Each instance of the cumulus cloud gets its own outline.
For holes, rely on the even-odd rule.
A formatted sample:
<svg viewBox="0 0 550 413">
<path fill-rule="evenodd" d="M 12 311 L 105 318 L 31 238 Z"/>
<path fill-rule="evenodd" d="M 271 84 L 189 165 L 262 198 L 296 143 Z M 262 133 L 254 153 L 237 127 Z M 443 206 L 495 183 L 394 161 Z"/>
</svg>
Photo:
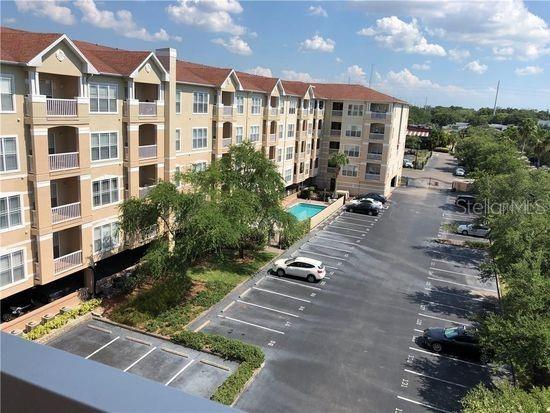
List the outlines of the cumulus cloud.
<svg viewBox="0 0 550 413">
<path fill-rule="evenodd" d="M 282 70 L 282 78 L 286 80 L 293 80 L 305 82 L 317 82 L 321 80 L 319 79 L 315 79 L 313 76 L 306 72 L 297 72 L 293 70 Z"/>
<path fill-rule="evenodd" d="M 345 72 L 341 73 L 337 78 L 337 81 L 344 83 L 356 84 L 360 84 L 367 85 L 368 81 L 367 76 L 363 68 L 356 64 L 355 64 L 348 67 Z"/>
<path fill-rule="evenodd" d="M 45 0 L 41 1 L 29 0 L 16 0 L 15 4 L 18 11 L 23 13 L 27 13 L 29 12 L 38 17 L 48 18 L 57 23 L 67 25 L 72 25 L 76 23 L 76 18 L 69 7 L 63 6 L 64 1 L 60 0 Z"/>
<path fill-rule="evenodd" d="M 252 50 L 246 41 L 238 36 L 233 36 L 226 40 L 221 38 L 212 39 L 212 43 L 220 45 L 230 52 L 234 54 L 243 55 L 252 55 Z"/>
<path fill-rule="evenodd" d="M 245 70 L 245 72 L 256 75 L 269 77 L 273 77 L 271 69 L 265 67 L 257 66 L 258 67 L 247 69 L 249 70 Z"/>
<path fill-rule="evenodd" d="M 470 57 L 470 53 L 468 50 L 462 49 L 450 49 L 448 52 L 449 59 L 455 61 L 459 62 L 462 61 L 467 58 Z"/>
<path fill-rule="evenodd" d="M 410 24 L 405 22 L 394 16 L 381 18 L 377 20 L 374 26 L 361 29 L 357 33 L 363 36 L 373 37 L 380 44 L 385 47 L 394 51 L 403 51 L 407 53 L 441 56 L 446 56 L 446 51 L 440 44 L 429 43 L 422 33 L 416 19 L 413 19 Z"/>
<path fill-rule="evenodd" d="M 323 7 L 319 5 L 320 6 L 310 6 L 308 10 L 308 14 L 311 15 L 315 16 L 328 17 L 328 13 L 326 11 Z"/>
<path fill-rule="evenodd" d="M 333 52 L 335 47 L 335 43 L 331 38 L 324 39 L 322 36 L 316 35 L 311 38 L 312 39 L 307 39 L 300 43 L 299 50 L 304 51 L 308 50 L 329 53 Z"/>
<path fill-rule="evenodd" d="M 341 58 L 337 57 L 335 59 L 336 63 L 342 63 L 343 61 Z"/>
<path fill-rule="evenodd" d="M 478 60 L 474 60 L 465 65 L 463 69 L 477 74 L 482 74 L 486 72 L 488 68 L 488 66 L 479 62 Z"/>
<path fill-rule="evenodd" d="M 242 36 L 246 31 L 245 27 L 236 23 L 233 19 L 234 15 L 242 13 L 243 9 L 239 2 L 235 0 L 222 0 L 210 1 L 188 0 L 179 0 L 177 3 L 168 5 L 166 11 L 172 20 L 176 22 L 191 26 L 198 27 L 206 31 L 215 32 L 228 33 L 235 36 Z"/>
<path fill-rule="evenodd" d="M 518 68 L 515 70 L 515 74 L 519 76 L 526 76 L 539 74 L 544 72 L 543 68 L 539 66 L 527 66 L 522 68 Z"/>
<path fill-rule="evenodd" d="M 377 87 L 390 92 L 401 94 L 405 92 L 413 94 L 426 93 L 443 93 L 450 96 L 454 96 L 456 94 L 466 94 L 472 92 L 455 85 L 442 85 L 427 79 L 422 79 L 415 75 L 406 68 L 398 72 L 391 71 L 378 83 Z"/>
<path fill-rule="evenodd" d="M 5 18 L 4 17 L 3 22 L 7 24 L 12 24 L 16 23 L 16 19 L 12 17 L 10 18 Z"/>
<path fill-rule="evenodd" d="M 181 41 L 181 36 L 172 36 L 167 33 L 165 29 L 161 28 L 153 34 L 143 27 L 139 27 L 135 21 L 131 12 L 123 9 L 113 12 L 109 10 L 99 10 L 94 0 L 78 0 L 73 3 L 82 13 L 82 20 L 99 28 L 114 30 L 116 33 L 125 37 L 139 39 L 147 41 L 166 41 L 170 40 Z"/>
<path fill-rule="evenodd" d="M 429 62 L 425 62 L 425 63 L 418 64 L 414 64 L 412 65 L 412 69 L 417 70 L 425 71 L 430 69 L 431 68 Z"/>
</svg>

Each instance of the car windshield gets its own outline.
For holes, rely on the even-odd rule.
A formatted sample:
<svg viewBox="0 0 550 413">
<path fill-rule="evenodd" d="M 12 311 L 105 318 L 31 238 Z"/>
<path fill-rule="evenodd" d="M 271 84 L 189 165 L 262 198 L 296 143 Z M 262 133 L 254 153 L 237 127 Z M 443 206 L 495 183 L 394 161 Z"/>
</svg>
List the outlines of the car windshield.
<svg viewBox="0 0 550 413">
<path fill-rule="evenodd" d="M 454 327 L 452 328 L 448 328 L 444 330 L 444 334 L 446 338 L 451 339 L 456 338 L 460 333 L 460 328 L 458 327 Z"/>
<path fill-rule="evenodd" d="M 285 261 L 285 265 L 286 263 L 287 265 L 293 263 L 294 261 L 294 259 L 289 259 Z"/>
</svg>

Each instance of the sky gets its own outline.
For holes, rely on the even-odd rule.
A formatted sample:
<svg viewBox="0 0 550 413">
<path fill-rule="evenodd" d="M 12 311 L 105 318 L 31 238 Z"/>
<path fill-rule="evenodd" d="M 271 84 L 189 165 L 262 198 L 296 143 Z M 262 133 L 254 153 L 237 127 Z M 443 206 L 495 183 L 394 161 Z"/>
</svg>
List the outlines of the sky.
<svg viewBox="0 0 550 413">
<path fill-rule="evenodd" d="M 476 108 L 493 106 L 498 80 L 500 84 L 498 106 L 550 110 L 550 1 L 503 1 L 361 1 L 339 2 L 287 1 L 283 2 L 222 0 L 212 1 L 188 0 L 146 1 L 52 0 L 46 1 L 17 0 L 0 2 L 1 25 L 28 30 L 66 33 L 69 37 L 126 49 L 147 50 L 168 46 L 176 48 L 180 59 L 208 64 L 293 80 L 359 83 L 387 93 L 417 105 L 456 105 Z"/>
</svg>

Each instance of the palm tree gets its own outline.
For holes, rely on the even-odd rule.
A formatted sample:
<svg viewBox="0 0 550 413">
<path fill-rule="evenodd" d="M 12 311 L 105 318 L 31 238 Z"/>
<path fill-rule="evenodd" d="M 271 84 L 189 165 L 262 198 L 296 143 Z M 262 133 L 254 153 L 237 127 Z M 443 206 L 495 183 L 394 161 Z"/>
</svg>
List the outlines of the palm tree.
<svg viewBox="0 0 550 413">
<path fill-rule="evenodd" d="M 533 119 L 528 118 L 523 120 L 519 128 L 519 134 L 522 141 L 522 145 L 521 149 L 523 153 L 525 150 L 525 146 L 531 142 L 535 134 L 537 129 L 537 125 Z"/>
<path fill-rule="evenodd" d="M 336 184 L 341 168 L 346 165 L 349 164 L 349 160 L 347 155 L 345 153 L 341 152 L 337 152 L 332 155 L 329 160 L 329 165 L 334 167 L 335 169 L 336 176 L 335 177 L 335 191 L 336 193 L 337 184 Z"/>
<path fill-rule="evenodd" d="M 550 145 L 550 132 L 539 127 L 533 137 L 531 141 L 531 148 L 533 153 L 537 160 L 537 167 L 541 167 L 541 159 L 545 152 L 549 151 Z"/>
</svg>

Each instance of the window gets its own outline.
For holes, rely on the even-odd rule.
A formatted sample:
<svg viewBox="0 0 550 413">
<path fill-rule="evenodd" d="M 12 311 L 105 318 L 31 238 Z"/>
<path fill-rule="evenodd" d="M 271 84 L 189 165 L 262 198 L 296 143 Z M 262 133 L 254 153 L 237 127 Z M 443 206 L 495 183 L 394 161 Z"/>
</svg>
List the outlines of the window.
<svg viewBox="0 0 550 413">
<path fill-rule="evenodd" d="M 251 110 L 251 114 L 260 114 L 261 112 L 262 102 L 262 98 L 257 96 L 253 96 L 252 99 Z"/>
<path fill-rule="evenodd" d="M 24 258 L 24 254 L 23 250 L 19 250 L 6 254 L 2 254 L 0 257 L 0 288 L 17 282 L 25 279 Z"/>
<path fill-rule="evenodd" d="M 119 245 L 119 232 L 118 223 L 114 222 L 103 225 L 94 228 L 94 253 L 107 252 Z"/>
<path fill-rule="evenodd" d="M 175 108 L 176 114 L 181 114 L 181 92 L 177 91 L 176 92 Z"/>
<path fill-rule="evenodd" d="M 312 136 L 313 129 L 313 125 L 312 123 L 308 123 L 307 126 L 307 132 L 308 136 Z"/>
<path fill-rule="evenodd" d="M 0 230 L 18 226 L 22 224 L 21 195 L 14 195 L 0 198 Z"/>
<path fill-rule="evenodd" d="M 297 125 L 292 124 L 288 124 L 287 129 L 287 137 L 290 138 L 294 138 L 295 136 L 295 126 Z"/>
<path fill-rule="evenodd" d="M 317 149 L 321 148 L 320 147 L 321 140 L 319 139 L 317 139 L 316 146 Z"/>
<path fill-rule="evenodd" d="M 304 162 L 301 162 L 299 168 L 299 172 L 301 175 L 304 171 Z"/>
<path fill-rule="evenodd" d="M 324 101 L 320 100 L 319 102 L 318 100 L 318 108 L 321 110 L 325 109 L 324 108 Z"/>
<path fill-rule="evenodd" d="M 0 172 L 13 171 L 18 169 L 17 146 L 16 137 L 2 137 L 0 140 Z"/>
<path fill-rule="evenodd" d="M 206 170 L 207 166 L 207 162 L 206 162 L 202 161 L 204 162 L 199 162 L 192 165 L 192 170 L 195 172 L 200 172 Z"/>
<path fill-rule="evenodd" d="M 98 161 L 103 160 L 114 159 L 118 158 L 118 132 L 98 132 L 91 134 L 91 149 L 92 161 Z"/>
<path fill-rule="evenodd" d="M 176 129 L 175 132 L 175 149 L 177 152 L 181 151 L 181 129 Z"/>
<path fill-rule="evenodd" d="M 305 165 L 304 173 L 307 174 L 309 173 L 310 167 L 310 163 L 308 162 L 306 162 Z"/>
<path fill-rule="evenodd" d="M 235 99 L 236 105 L 236 110 L 238 114 L 244 114 L 244 96 L 240 95 L 236 95 Z"/>
<path fill-rule="evenodd" d="M 350 125 L 349 129 L 347 129 L 345 134 L 346 134 L 347 137 L 361 137 L 362 129 L 362 127 L 360 126 Z"/>
<path fill-rule="evenodd" d="M 278 163 L 282 162 L 282 158 L 283 150 L 282 148 L 278 148 L 277 151 L 277 155 L 276 159 Z"/>
<path fill-rule="evenodd" d="M 283 139 L 284 135 L 284 124 L 278 124 L 277 129 L 278 139 Z"/>
<path fill-rule="evenodd" d="M 308 142 L 306 146 L 306 153 L 309 154 L 311 153 L 311 142 Z"/>
<path fill-rule="evenodd" d="M 363 105 L 361 104 L 349 104 L 348 107 L 348 116 L 363 116 Z"/>
<path fill-rule="evenodd" d="M 338 151 L 340 147 L 340 143 L 337 141 L 330 141 L 329 144 L 329 150 L 332 151 Z"/>
<path fill-rule="evenodd" d="M 359 157 L 360 147 L 359 145 L 347 145 L 345 146 L 344 147 L 344 153 L 349 157 Z"/>
<path fill-rule="evenodd" d="M 291 168 L 286 168 L 284 172 L 284 178 L 285 182 L 290 182 L 292 179 L 293 169 Z"/>
<path fill-rule="evenodd" d="M 260 127 L 257 125 L 250 127 L 250 134 L 249 138 L 250 142 L 255 142 L 259 141 L 260 137 Z"/>
<path fill-rule="evenodd" d="M 93 207 L 97 207 L 107 205 L 113 203 L 118 202 L 119 198 L 118 183 L 118 178 L 111 178 L 92 182 Z"/>
<path fill-rule="evenodd" d="M 204 114 L 208 113 L 208 107 L 209 97 L 208 93 L 204 92 L 194 92 L 193 95 L 193 113 L 196 114 Z"/>
<path fill-rule="evenodd" d="M 90 84 L 90 112 L 95 113 L 117 113 L 117 85 L 101 84 Z"/>
<path fill-rule="evenodd" d="M 295 114 L 296 113 L 297 101 L 296 99 L 292 98 L 290 99 L 289 112 L 287 113 L 291 114 Z"/>
<path fill-rule="evenodd" d="M 14 112 L 14 99 L 15 101 L 13 78 L 10 76 L 0 76 L 0 93 L 1 97 L 0 112 Z"/>
<path fill-rule="evenodd" d="M 236 126 L 235 128 L 236 142 L 237 144 L 241 144 L 243 142 L 244 134 L 244 128 L 241 126 Z"/>
<path fill-rule="evenodd" d="M 208 144 L 207 139 L 207 128 L 193 128 L 192 131 L 192 148 L 195 149 L 207 148 Z"/>
<path fill-rule="evenodd" d="M 294 149 L 293 147 L 288 147 L 286 148 L 285 159 L 287 160 L 291 160 L 293 159 Z"/>
<path fill-rule="evenodd" d="M 284 100 L 281 96 L 279 99 L 279 112 L 280 114 L 284 114 Z"/>
<path fill-rule="evenodd" d="M 345 165 L 342 167 L 341 174 L 344 176 L 356 177 L 358 172 L 358 167 L 355 165 Z"/>
</svg>

